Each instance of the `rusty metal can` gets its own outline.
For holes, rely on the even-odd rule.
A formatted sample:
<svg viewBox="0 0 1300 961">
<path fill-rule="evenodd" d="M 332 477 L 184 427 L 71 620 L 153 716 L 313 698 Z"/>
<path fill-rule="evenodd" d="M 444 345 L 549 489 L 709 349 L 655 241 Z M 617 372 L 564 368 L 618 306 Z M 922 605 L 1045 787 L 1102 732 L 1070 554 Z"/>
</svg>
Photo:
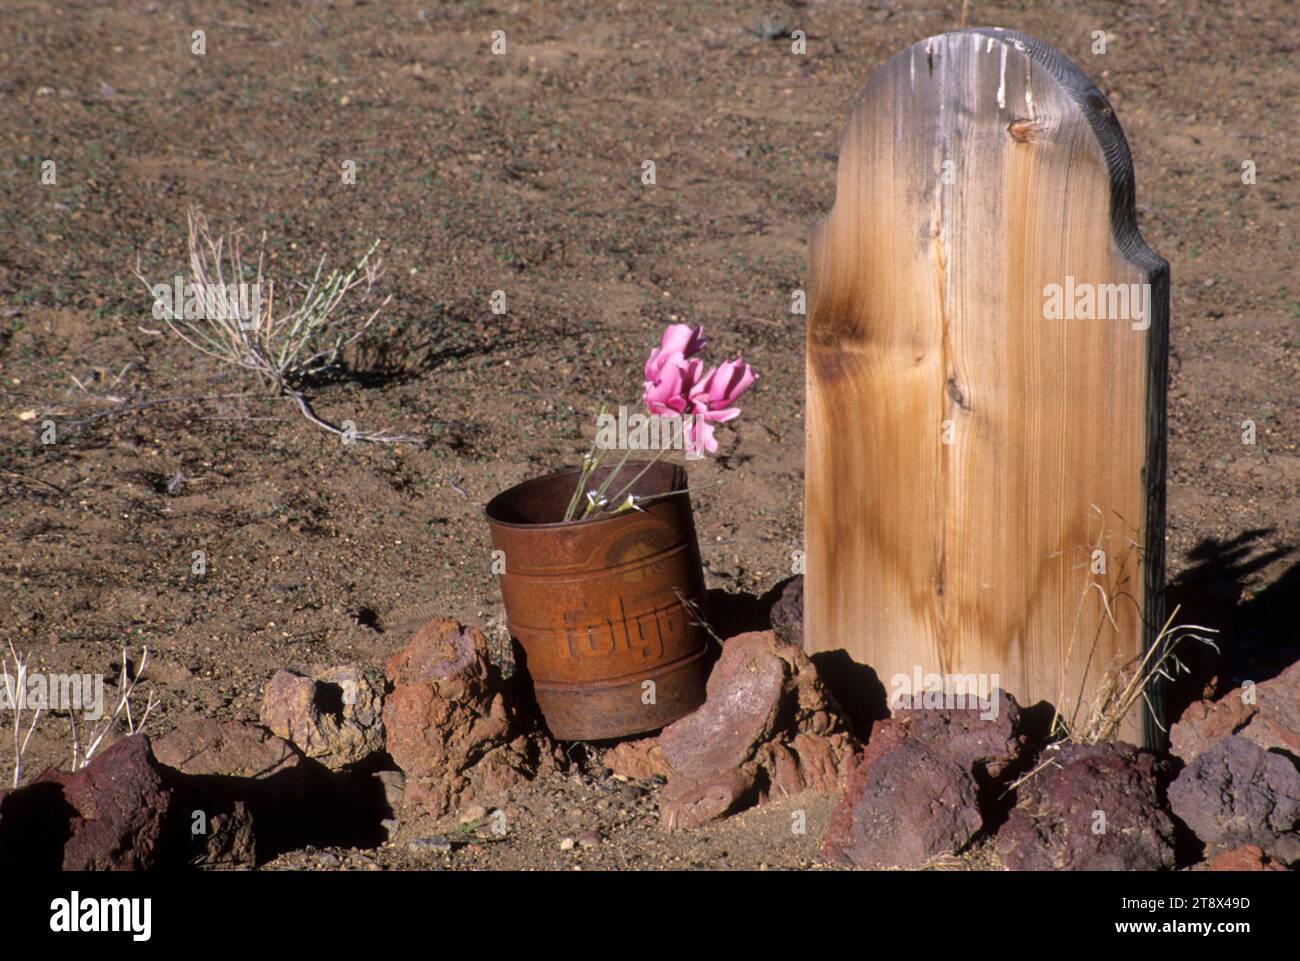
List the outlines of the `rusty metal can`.
<svg viewBox="0 0 1300 961">
<path fill-rule="evenodd" d="M 523 652 L 523 665 L 532 681 L 536 699 L 551 734 L 561 740 L 600 740 L 657 730 L 703 704 L 708 667 L 707 633 L 700 622 L 706 615 L 703 578 L 689 497 L 684 493 L 654 501 L 643 509 L 568 523 L 560 521 L 577 483 L 580 471 L 570 470 L 523 482 L 494 497 L 485 508 L 495 550 L 503 552 L 499 579 L 509 631 Z M 628 462 L 608 490 L 618 492 L 645 467 L 632 492 L 641 496 L 685 489 L 686 471 L 676 464 Z M 612 468 L 599 468 L 592 483 L 599 484 Z"/>
</svg>

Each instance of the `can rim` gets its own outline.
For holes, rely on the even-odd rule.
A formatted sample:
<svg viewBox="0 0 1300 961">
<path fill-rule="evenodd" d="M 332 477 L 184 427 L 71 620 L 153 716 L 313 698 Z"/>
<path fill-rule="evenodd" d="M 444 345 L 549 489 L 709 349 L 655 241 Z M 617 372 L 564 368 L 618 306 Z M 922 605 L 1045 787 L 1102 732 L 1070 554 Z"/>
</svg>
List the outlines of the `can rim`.
<svg viewBox="0 0 1300 961">
<path fill-rule="evenodd" d="M 569 468 L 522 481 L 493 496 L 483 508 L 485 518 L 491 526 L 522 530 L 572 529 L 577 527 L 626 520 L 629 515 L 607 515 L 579 520 L 542 522 L 522 522 L 505 520 L 497 516 L 506 500 L 518 494 L 523 488 L 564 477 L 578 478 L 581 468 Z M 672 471 L 671 488 L 664 493 L 686 489 L 687 473 L 680 465 L 662 461 L 658 463 L 642 460 L 637 461 L 629 460 L 622 466 L 621 470 L 632 468 L 665 468 Z M 673 506 L 664 501 L 659 501 L 648 508 L 645 512 L 652 513 Z"/>
</svg>

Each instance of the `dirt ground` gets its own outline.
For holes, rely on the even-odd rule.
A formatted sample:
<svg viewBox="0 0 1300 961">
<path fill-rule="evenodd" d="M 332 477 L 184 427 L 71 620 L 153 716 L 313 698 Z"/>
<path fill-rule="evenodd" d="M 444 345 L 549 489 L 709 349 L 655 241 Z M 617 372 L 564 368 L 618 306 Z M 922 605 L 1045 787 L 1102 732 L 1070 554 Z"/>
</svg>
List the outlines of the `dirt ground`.
<svg viewBox="0 0 1300 961">
<path fill-rule="evenodd" d="M 33 652 L 33 670 L 116 673 L 122 644 L 150 650 L 146 681 L 160 702 L 145 730 L 160 734 L 191 715 L 256 719 L 262 686 L 277 668 L 385 660 L 434 612 L 483 627 L 509 658 L 481 504 L 508 485 L 579 460 L 599 392 L 635 403 L 645 354 L 666 322 L 704 323 L 718 356 L 742 353 L 763 375 L 738 422 L 720 430 L 721 456 L 691 465 L 695 513 L 710 588 L 759 596 L 785 577 L 801 538 L 803 318 L 789 314 L 792 289 L 804 287 L 807 228 L 832 206 L 837 142 L 855 95 L 872 70 L 907 44 L 959 26 L 960 2 L 654 3 L 126 3 L 108 4 L 9 4 L 0 48 L 0 616 L 16 648 Z M 1055 45 L 1095 80 L 1117 110 L 1135 158 L 1140 226 L 1149 245 L 1173 265 L 1167 543 L 1171 592 L 1185 619 L 1221 628 L 1238 677 L 1266 678 L 1295 657 L 1300 511 L 1296 162 L 1297 8 L 1284 0 L 1237 3 L 970 3 L 970 24 L 1011 27 Z M 312 392 L 323 416 L 420 436 L 417 445 L 343 445 L 236 371 L 222 369 L 153 329 L 149 296 L 130 272 L 137 255 L 150 276 L 185 272 L 185 210 L 199 204 L 217 227 L 267 233 L 277 268 L 308 275 L 321 251 L 341 261 L 381 238 L 392 302 L 344 376 Z M 415 856 L 405 846 L 286 854 L 271 867 L 813 867 L 833 798 L 788 799 L 690 835 L 661 832 L 645 791 L 576 765 L 569 775 L 535 783 L 510 802 L 510 839 Z M 67 718 L 48 716 L 32 740 L 26 770 L 67 762 Z M 774 14 L 808 33 L 807 56 L 760 28 Z M 560 841 L 594 829 L 601 842 L 562 852 Z M 191 54 L 191 30 L 206 30 L 206 55 Z M 506 55 L 489 52 L 492 30 L 506 31 Z M 490 312 L 492 290 L 507 292 L 507 314 Z M 1107 53 L 1092 54 L 1092 31 L 1107 31 Z M 644 160 L 656 162 L 656 185 L 640 182 Z M 1257 423 L 1257 444 L 1241 443 L 1245 419 Z M 1242 184 L 1243 161 L 1255 161 L 1258 182 Z M 44 160 L 55 160 L 56 184 L 41 183 Z M 194 551 L 205 553 L 206 574 L 192 575 Z M 42 443 L 43 422 L 56 424 L 56 442 Z M 802 809 L 808 833 L 790 831 Z M 354 160 L 355 185 L 339 175 Z"/>
</svg>

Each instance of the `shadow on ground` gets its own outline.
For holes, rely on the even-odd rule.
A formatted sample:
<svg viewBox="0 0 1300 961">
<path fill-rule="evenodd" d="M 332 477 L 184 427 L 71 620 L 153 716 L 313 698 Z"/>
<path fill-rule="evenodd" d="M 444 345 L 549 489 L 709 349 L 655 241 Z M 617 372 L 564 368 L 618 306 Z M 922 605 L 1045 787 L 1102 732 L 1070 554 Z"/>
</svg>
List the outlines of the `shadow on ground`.
<svg viewBox="0 0 1300 961">
<path fill-rule="evenodd" d="M 1300 563 L 1292 563 L 1279 578 L 1260 591 L 1246 595 L 1246 582 L 1251 576 L 1295 552 L 1292 545 L 1261 550 L 1261 541 L 1273 532 L 1269 529 L 1252 529 L 1227 540 L 1207 538 L 1188 554 L 1196 563 L 1169 583 L 1166 592 L 1166 611 L 1179 607 L 1175 623 L 1200 625 L 1219 631 L 1212 637 L 1219 650 L 1191 641 L 1183 642 L 1176 651 L 1191 673 L 1181 674 L 1166 694 L 1169 718 L 1178 719 L 1189 704 L 1210 692 L 1218 695 L 1248 679 L 1258 683 L 1274 677 L 1300 658 L 1300 632 L 1296 628 L 1296 598 L 1300 596 Z"/>
</svg>

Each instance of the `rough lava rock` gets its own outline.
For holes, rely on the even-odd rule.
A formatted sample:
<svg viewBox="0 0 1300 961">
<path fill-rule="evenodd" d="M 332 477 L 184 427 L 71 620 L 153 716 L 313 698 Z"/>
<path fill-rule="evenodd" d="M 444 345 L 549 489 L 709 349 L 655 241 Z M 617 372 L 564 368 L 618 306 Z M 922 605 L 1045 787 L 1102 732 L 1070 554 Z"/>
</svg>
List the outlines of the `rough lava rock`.
<svg viewBox="0 0 1300 961">
<path fill-rule="evenodd" d="M 930 707 L 902 710 L 889 720 L 903 723 L 911 740 L 930 745 L 960 763 L 995 781 L 1001 779 L 1006 772 L 1023 759 L 1027 740 L 1021 729 L 1021 713 L 1019 705 L 1011 695 L 999 689 L 992 693 L 987 711 L 978 707 L 964 708 Z"/>
<path fill-rule="evenodd" d="M 656 740 L 671 777 L 659 797 L 661 820 L 666 827 L 691 828 L 725 815 L 747 803 L 774 795 L 792 795 L 807 790 L 832 791 L 840 788 L 857 743 L 835 701 L 819 679 L 812 664 L 800 649 L 780 642 L 772 631 L 744 633 L 726 641 L 706 685 L 706 701 L 698 710 L 666 727 Z"/>
<path fill-rule="evenodd" d="M 1168 870 L 1175 866 L 1175 829 L 1161 801 L 1161 779 L 1168 765 L 1155 755 L 1122 742 L 1091 745 L 1064 744 L 1047 748 L 1039 762 L 1052 762 L 1019 786 L 1017 803 L 997 835 L 997 852 L 1004 866 L 1012 870 Z"/>
<path fill-rule="evenodd" d="M 1266 750 L 1280 750 L 1295 758 L 1300 758 L 1300 661 L 1276 677 L 1248 688 L 1238 687 L 1216 701 L 1203 700 L 1191 704 L 1170 731 L 1170 751 L 1189 764 L 1228 735 L 1239 735 Z"/>
<path fill-rule="evenodd" d="M 71 823 L 71 835 L 64 847 L 63 870 L 139 870 L 153 867 L 171 801 L 171 793 L 165 786 L 145 735 L 132 735 L 116 742 L 84 768 L 74 773 L 59 772 L 43 775 L 40 780 L 50 780 L 62 784 L 64 799 L 77 811 Z"/>
<path fill-rule="evenodd" d="M 849 780 L 844 797 L 835 810 L 823 845 L 823 854 L 830 859 L 864 868 L 917 867 L 939 854 L 955 852 L 965 847 L 981 828 L 983 820 L 978 807 L 978 785 L 972 771 L 952 759 L 908 738 L 905 727 L 885 721 L 877 725 Z"/>
<path fill-rule="evenodd" d="M 1243 845 L 1221 853 L 1207 863 L 1206 869 L 1213 872 L 1246 872 L 1269 871 L 1286 871 L 1286 867 L 1279 862 L 1267 857 L 1257 845 Z"/>
<path fill-rule="evenodd" d="M 725 642 L 721 656 L 713 668 L 706 686 L 706 701 L 700 708 L 665 728 L 658 737 L 659 746 L 675 776 L 697 778 L 738 768 L 752 758 L 760 745 L 774 732 L 786 687 L 787 663 L 778 652 L 778 644 L 772 631 L 737 635 Z"/>
<path fill-rule="evenodd" d="M 1205 844 L 1207 857 L 1248 843 L 1259 847 L 1266 856 L 1290 866 L 1300 861 L 1300 771 L 1287 755 L 1265 750 L 1249 739 L 1236 735 L 1225 738 L 1198 756 L 1168 788 L 1169 807 Z"/>
<path fill-rule="evenodd" d="M 172 789 L 184 823 L 171 828 L 174 842 L 183 844 L 189 862 L 214 867 L 242 867 L 256 865 L 259 835 L 268 850 L 274 850 L 277 842 L 300 834 L 303 824 L 317 820 L 312 801 L 323 802 L 326 793 L 312 790 L 312 772 L 308 762 L 295 746 L 257 724 L 229 719 L 197 718 L 186 721 L 153 742 L 154 755 L 161 765 L 165 783 Z M 207 820 L 207 834 L 194 836 L 190 828 L 194 811 L 203 811 Z"/>
<path fill-rule="evenodd" d="M 679 777 L 671 779 L 659 793 L 658 801 L 662 824 L 668 828 L 695 828 L 728 814 L 757 799 L 757 784 L 758 766 L 751 762 L 740 767 L 714 772 L 709 777 L 693 779 Z"/>
<path fill-rule="evenodd" d="M 420 628 L 406 648 L 389 659 L 384 668 L 394 689 L 386 701 L 384 713 L 387 749 L 400 768 L 409 776 L 424 777 L 463 769 L 469 761 L 509 741 L 509 719 L 482 633 L 474 627 L 465 628 L 450 619 L 433 619 Z"/>
<path fill-rule="evenodd" d="M 1178 722 L 1170 727 L 1170 753 L 1189 764 L 1224 738 L 1235 734 L 1245 727 L 1256 713 L 1255 707 L 1242 701 L 1236 691 L 1218 701 L 1202 700 L 1189 705 Z"/>
<path fill-rule="evenodd" d="M 154 756 L 160 764 L 186 775 L 199 776 L 224 776 L 243 779 L 264 780 L 300 769 L 302 757 L 292 744 L 257 725 L 235 720 L 219 720 L 205 717 L 184 721 L 172 731 L 152 742 Z"/>
<path fill-rule="evenodd" d="M 157 865 L 172 797 L 151 754 L 149 742 L 142 734 L 119 739 L 78 772 L 47 771 L 29 785 L 0 795 L 0 862 L 86 871 L 149 869 Z"/>
<path fill-rule="evenodd" d="M 383 714 L 387 751 L 407 776 L 404 801 L 407 808 L 441 818 L 467 801 L 495 796 L 522 782 L 552 758 L 541 745 L 511 730 L 514 719 L 500 674 L 489 659 L 486 639 L 476 627 L 463 627 L 454 620 L 434 618 L 420 628 L 406 648 L 386 661 L 386 673 L 393 687 L 385 701 Z"/>
<path fill-rule="evenodd" d="M 979 801 L 985 785 L 997 785 L 1022 759 L 1026 739 L 1020 732 L 1020 709 L 1011 696 L 999 690 L 995 692 L 996 710 L 986 713 L 977 707 L 901 710 L 892 718 L 877 723 L 864 750 L 855 762 L 843 797 L 835 810 L 823 844 L 823 854 L 830 859 L 866 868 L 919 867 L 938 855 L 954 853 L 967 846 L 985 824 Z"/>
<path fill-rule="evenodd" d="M 310 677 L 286 670 L 277 671 L 265 688 L 260 716 L 261 722 L 272 732 L 297 746 L 306 755 L 336 770 L 360 761 L 383 749 L 384 737 L 382 722 L 384 683 L 378 672 L 365 670 L 355 664 L 326 669 Z"/>
<path fill-rule="evenodd" d="M 627 741 L 623 741 L 606 751 L 602 758 L 602 762 L 612 773 L 633 780 L 647 780 L 657 777 L 666 779 L 672 776 L 672 770 L 663 754 L 656 737 Z"/>
</svg>

